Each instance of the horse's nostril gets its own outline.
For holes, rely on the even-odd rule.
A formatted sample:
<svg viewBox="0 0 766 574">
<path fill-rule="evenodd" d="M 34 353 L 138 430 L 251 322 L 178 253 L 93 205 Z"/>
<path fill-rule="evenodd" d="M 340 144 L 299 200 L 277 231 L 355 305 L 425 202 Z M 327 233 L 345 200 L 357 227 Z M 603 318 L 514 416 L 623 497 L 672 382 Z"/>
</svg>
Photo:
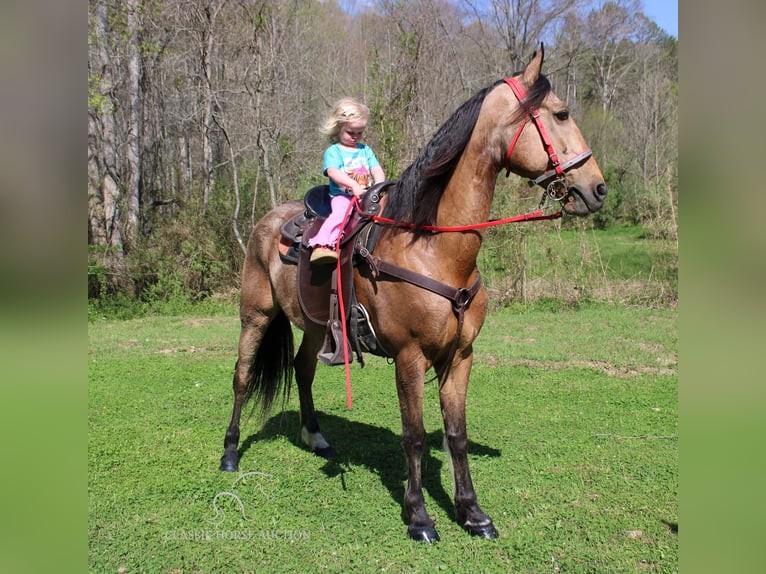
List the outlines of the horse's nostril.
<svg viewBox="0 0 766 574">
<path fill-rule="evenodd" d="M 598 198 L 602 200 L 607 196 L 608 190 L 606 184 L 602 183 L 597 186 L 596 190 L 596 194 Z"/>
</svg>

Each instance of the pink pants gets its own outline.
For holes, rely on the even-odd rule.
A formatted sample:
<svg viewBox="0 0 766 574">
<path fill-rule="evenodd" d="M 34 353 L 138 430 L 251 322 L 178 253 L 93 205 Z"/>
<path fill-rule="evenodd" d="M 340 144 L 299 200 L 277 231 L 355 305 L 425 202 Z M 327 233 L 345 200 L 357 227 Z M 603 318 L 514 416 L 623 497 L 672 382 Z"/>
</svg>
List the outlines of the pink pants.
<svg viewBox="0 0 766 574">
<path fill-rule="evenodd" d="M 338 195 L 331 198 L 331 212 L 314 237 L 310 238 L 308 241 L 309 246 L 325 246 L 334 248 L 340 234 L 348 207 L 352 200 L 350 196 Z"/>
</svg>

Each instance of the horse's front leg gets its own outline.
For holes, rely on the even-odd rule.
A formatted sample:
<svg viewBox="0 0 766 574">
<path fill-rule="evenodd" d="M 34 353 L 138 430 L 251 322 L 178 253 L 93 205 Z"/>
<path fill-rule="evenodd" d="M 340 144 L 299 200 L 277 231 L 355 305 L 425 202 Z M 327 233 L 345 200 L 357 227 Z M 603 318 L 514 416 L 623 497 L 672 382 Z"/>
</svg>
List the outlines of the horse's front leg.
<svg viewBox="0 0 766 574">
<path fill-rule="evenodd" d="M 396 362 L 396 380 L 402 420 L 402 442 L 408 465 L 408 481 L 404 499 L 404 509 L 408 522 L 408 532 L 411 538 L 430 543 L 440 540 L 433 521 L 427 513 L 422 488 L 421 464 L 426 438 L 422 415 L 425 365 L 423 360 L 406 360 L 401 353 Z"/>
<path fill-rule="evenodd" d="M 453 366 L 446 380 L 440 382 L 440 400 L 444 422 L 445 434 L 444 445 L 449 457 L 454 486 L 454 499 L 457 519 L 461 526 L 471 534 L 489 539 L 498 538 L 498 533 L 489 516 L 480 508 L 472 482 L 467 455 L 467 435 L 465 409 L 468 383 L 472 361 L 472 353 L 459 363 Z"/>
</svg>

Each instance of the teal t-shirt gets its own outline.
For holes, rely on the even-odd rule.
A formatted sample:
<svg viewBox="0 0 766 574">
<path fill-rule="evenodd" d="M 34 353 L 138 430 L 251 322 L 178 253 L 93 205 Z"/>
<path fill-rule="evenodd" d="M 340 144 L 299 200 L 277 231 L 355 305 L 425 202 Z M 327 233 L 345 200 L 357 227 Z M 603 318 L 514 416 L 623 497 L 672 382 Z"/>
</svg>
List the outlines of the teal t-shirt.
<svg viewBox="0 0 766 574">
<path fill-rule="evenodd" d="M 326 149 L 323 160 L 323 174 L 327 176 L 327 169 L 333 167 L 343 171 L 365 188 L 373 184 L 371 172 L 379 163 L 372 149 L 364 144 L 358 143 L 355 150 L 351 150 L 336 143 Z M 330 179 L 330 195 L 338 195 L 347 193 Z"/>
</svg>

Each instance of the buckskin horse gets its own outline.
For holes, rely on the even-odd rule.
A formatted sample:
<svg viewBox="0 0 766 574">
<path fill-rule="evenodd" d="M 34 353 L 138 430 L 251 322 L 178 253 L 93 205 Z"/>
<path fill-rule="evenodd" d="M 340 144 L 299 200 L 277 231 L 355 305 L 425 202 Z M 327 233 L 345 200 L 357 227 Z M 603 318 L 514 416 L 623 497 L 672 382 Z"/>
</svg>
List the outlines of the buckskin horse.
<svg viewBox="0 0 766 574">
<path fill-rule="evenodd" d="M 402 423 L 402 442 L 408 465 L 408 479 L 403 504 L 410 537 L 430 543 L 440 539 L 433 520 L 427 515 L 422 489 L 421 462 L 426 436 L 422 416 L 426 372 L 432 367 L 437 377 L 445 433 L 444 442 L 453 476 L 455 515 L 460 525 L 471 534 L 490 539 L 499 536 L 490 517 L 481 509 L 473 486 L 467 456 L 466 397 L 473 356 L 473 344 L 486 317 L 487 299 L 476 263 L 483 236 L 481 223 L 488 220 L 497 176 L 504 168 L 541 186 L 570 215 L 584 216 L 601 209 L 608 191 L 601 172 L 568 108 L 552 91 L 550 82 L 541 72 L 544 54 L 542 44 L 523 71 L 479 91 L 448 119 L 414 161 L 389 188 L 381 217 L 396 224 L 374 223 L 380 227 L 374 248 L 351 272 L 356 299 L 365 308 L 378 342 L 393 362 Z M 281 226 L 305 208 L 302 202 L 292 201 L 279 206 L 260 219 L 252 230 L 243 267 L 240 310 L 241 330 L 233 382 L 234 402 L 220 467 L 224 471 L 238 471 L 241 410 L 251 397 L 266 413 L 280 392 L 285 397 L 295 375 L 299 397 L 302 442 L 319 455 L 333 456 L 332 448 L 321 434 L 313 403 L 312 387 L 317 361 L 326 336 L 325 328 L 307 319 L 298 298 L 297 266 L 285 264 L 278 251 Z M 298 351 L 294 353 L 291 322 L 304 332 Z"/>
</svg>

